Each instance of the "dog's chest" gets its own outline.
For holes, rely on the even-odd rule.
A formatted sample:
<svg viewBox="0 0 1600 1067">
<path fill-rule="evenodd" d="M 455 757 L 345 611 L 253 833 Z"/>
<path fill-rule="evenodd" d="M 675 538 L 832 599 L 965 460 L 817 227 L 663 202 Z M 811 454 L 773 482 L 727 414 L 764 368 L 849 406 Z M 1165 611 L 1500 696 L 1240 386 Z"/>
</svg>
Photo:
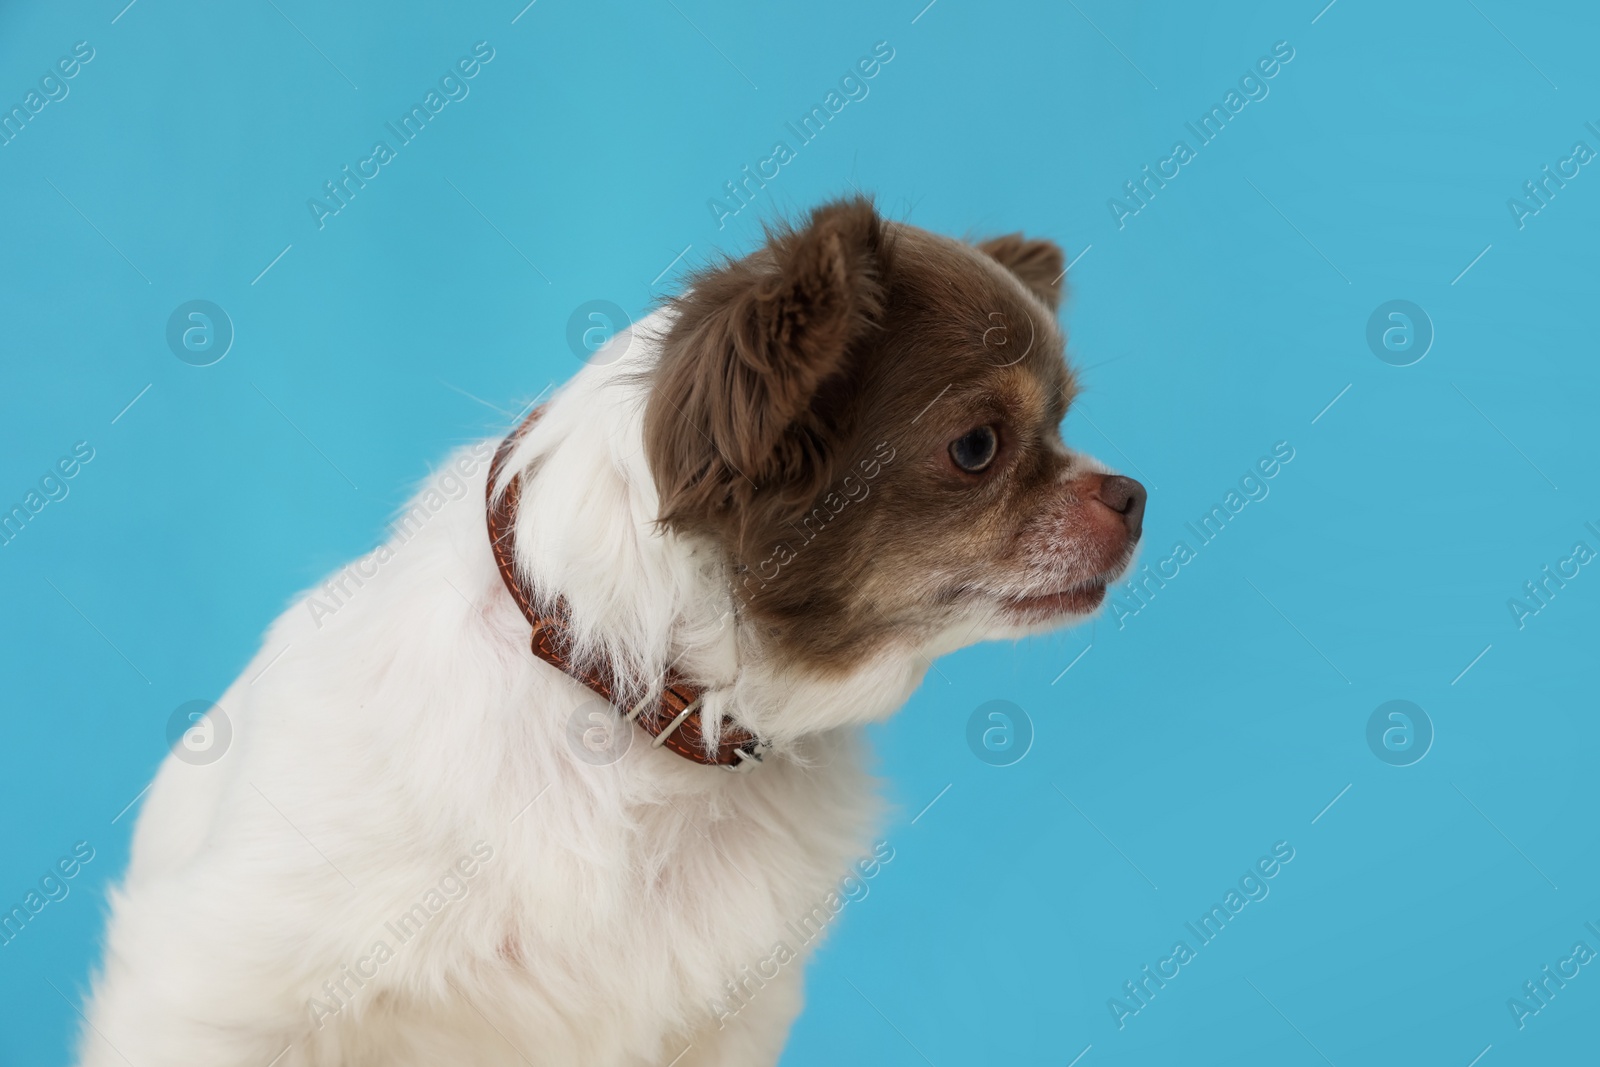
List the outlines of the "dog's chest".
<svg viewBox="0 0 1600 1067">
<path fill-rule="evenodd" d="M 636 810 L 628 821 L 595 826 L 585 848 L 563 847 L 534 833 L 521 843 L 506 870 L 526 883 L 513 897 L 499 956 L 535 981 L 558 974 L 635 1006 L 649 1000 L 669 1018 L 713 1017 L 734 990 L 750 991 L 785 974 L 793 980 L 837 913 L 838 886 L 856 860 L 867 854 L 872 802 L 866 782 L 849 759 L 833 769 L 776 768 L 785 778 L 714 800 L 681 797 Z"/>
</svg>

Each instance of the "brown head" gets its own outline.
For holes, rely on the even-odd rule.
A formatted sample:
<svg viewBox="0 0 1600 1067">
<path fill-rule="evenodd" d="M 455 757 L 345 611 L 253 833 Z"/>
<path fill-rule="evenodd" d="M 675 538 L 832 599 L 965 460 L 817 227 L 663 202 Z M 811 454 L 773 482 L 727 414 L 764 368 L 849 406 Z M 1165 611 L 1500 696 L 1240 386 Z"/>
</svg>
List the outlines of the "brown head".
<svg viewBox="0 0 1600 1067">
<path fill-rule="evenodd" d="M 728 559 L 743 621 L 767 650 L 815 672 L 844 674 L 867 658 L 895 647 L 935 654 L 978 640 L 1023 634 L 1091 613 L 1130 561 L 1140 534 L 1146 491 L 1063 444 L 1059 426 L 1076 392 L 1056 319 L 1065 261 L 1057 245 L 1014 235 L 972 245 L 881 219 L 868 201 L 852 199 L 819 207 L 802 226 L 775 229 L 761 250 L 701 272 L 675 304 L 645 415 L 644 440 L 665 526 L 687 537 L 711 540 Z"/>
</svg>

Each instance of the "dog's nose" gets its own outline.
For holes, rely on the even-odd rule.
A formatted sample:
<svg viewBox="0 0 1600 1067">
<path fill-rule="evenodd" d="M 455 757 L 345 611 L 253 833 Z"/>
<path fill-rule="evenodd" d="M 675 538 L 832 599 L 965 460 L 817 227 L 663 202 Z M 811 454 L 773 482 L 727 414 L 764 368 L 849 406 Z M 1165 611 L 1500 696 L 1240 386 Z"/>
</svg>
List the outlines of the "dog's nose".
<svg viewBox="0 0 1600 1067">
<path fill-rule="evenodd" d="M 1113 511 L 1122 515 L 1130 540 L 1137 540 L 1141 533 L 1147 495 L 1145 487 L 1139 481 L 1120 475 L 1112 475 L 1102 479 L 1096 493 L 1096 498 Z"/>
</svg>

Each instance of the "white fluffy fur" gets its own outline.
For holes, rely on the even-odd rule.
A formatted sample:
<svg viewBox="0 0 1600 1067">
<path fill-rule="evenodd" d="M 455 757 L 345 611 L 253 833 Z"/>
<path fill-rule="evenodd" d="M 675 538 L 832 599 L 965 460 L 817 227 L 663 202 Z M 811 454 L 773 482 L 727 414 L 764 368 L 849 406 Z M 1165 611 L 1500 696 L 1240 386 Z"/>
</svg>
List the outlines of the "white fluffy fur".
<svg viewBox="0 0 1600 1067">
<path fill-rule="evenodd" d="M 743 968 L 769 956 L 785 929 L 825 899 L 853 860 L 871 852 L 872 788 L 861 767 L 859 726 L 903 704 L 939 647 L 903 650 L 831 683 L 743 657 L 722 564 L 709 552 L 655 529 L 656 499 L 638 437 L 652 343 L 639 333 L 626 360 L 586 368 L 556 399 L 513 456 L 512 469 L 529 471 L 519 516 L 519 564 L 540 589 L 565 595 L 586 649 L 651 678 L 681 654 L 680 670 L 712 688 L 711 710 L 738 713 L 778 743 L 778 753 L 748 775 L 696 766 L 637 737 L 619 763 L 594 767 L 574 757 L 568 719 L 593 695 L 528 652 L 529 628 L 500 582 L 483 529 L 487 443 L 468 488 L 406 540 L 332 614 L 317 620 L 303 599 L 275 622 L 258 657 L 220 699 L 234 738 L 220 761 L 199 767 L 168 757 L 143 805 L 126 879 L 119 891 L 82 1042 L 83 1067 L 284 1067 L 435 1064 L 630 1065 L 662 1064 L 747 1066 L 775 1062 L 800 1001 L 802 963 L 791 964 L 722 1026 L 711 1008 Z M 436 888 L 478 848 L 463 890 L 402 945 L 388 927 Z M 357 987 L 345 973 L 363 960 L 373 975 Z M 382 964 L 368 955 L 379 940 L 396 951 Z"/>
</svg>

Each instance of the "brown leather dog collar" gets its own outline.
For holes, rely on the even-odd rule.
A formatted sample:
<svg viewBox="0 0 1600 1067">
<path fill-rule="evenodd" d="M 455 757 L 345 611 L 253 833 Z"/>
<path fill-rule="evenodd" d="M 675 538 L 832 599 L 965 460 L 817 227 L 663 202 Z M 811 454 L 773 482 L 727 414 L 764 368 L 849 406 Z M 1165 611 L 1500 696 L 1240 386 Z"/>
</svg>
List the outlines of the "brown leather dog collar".
<svg viewBox="0 0 1600 1067">
<path fill-rule="evenodd" d="M 494 488 L 514 446 L 544 411 L 539 407 L 501 442 L 490 467 L 487 490 L 487 525 L 490 542 L 502 580 L 532 628 L 531 648 L 534 654 L 615 705 L 615 688 L 610 677 L 595 669 L 577 669 L 571 660 L 566 605 L 560 597 L 549 599 L 550 613 L 541 612 L 539 596 L 521 580 L 514 568 L 514 527 L 520 495 L 520 477 L 513 477 L 497 499 Z M 768 749 L 761 739 L 738 726 L 725 725 L 715 750 L 706 747 L 700 712 L 704 692 L 688 683 L 669 667 L 663 678 L 663 689 L 654 700 L 647 696 L 622 715 L 651 734 L 654 746 L 663 746 L 692 762 L 743 771 L 760 763 Z"/>
</svg>

